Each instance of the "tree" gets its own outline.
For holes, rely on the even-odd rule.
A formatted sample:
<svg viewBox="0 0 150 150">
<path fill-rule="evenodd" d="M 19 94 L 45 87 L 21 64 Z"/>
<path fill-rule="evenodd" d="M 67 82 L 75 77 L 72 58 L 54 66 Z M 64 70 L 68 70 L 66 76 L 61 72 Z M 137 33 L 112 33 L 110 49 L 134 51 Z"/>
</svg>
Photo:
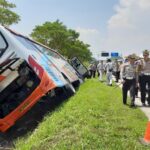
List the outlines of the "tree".
<svg viewBox="0 0 150 150">
<path fill-rule="evenodd" d="M 18 15 L 9 9 L 14 8 L 17 6 L 15 4 L 7 2 L 6 0 L 0 0 L 0 24 L 5 25 L 10 25 L 14 23 L 19 23 L 17 22 L 21 20 L 20 19 L 19 15 Z"/>
<path fill-rule="evenodd" d="M 41 26 L 36 26 L 31 35 L 34 39 L 54 49 L 57 49 L 58 50 L 63 48 L 68 36 L 68 35 L 67 31 L 66 26 L 65 26 L 60 22 L 57 19 L 57 21 L 52 23 L 50 22 L 46 22 Z"/>
<path fill-rule="evenodd" d="M 77 57 L 82 61 L 86 61 L 91 60 L 91 56 L 92 54 L 89 49 L 90 46 L 87 44 L 85 44 L 81 41 L 78 40 L 73 43 L 75 44 L 70 44 L 69 47 L 69 51 L 67 51 L 67 54 L 68 58 L 71 58 L 75 56 Z"/>
<path fill-rule="evenodd" d="M 46 22 L 42 25 L 40 26 L 36 26 L 33 30 L 31 34 L 31 37 L 37 41 L 53 49 L 55 49 L 63 55 L 70 59 L 71 58 L 74 56 L 76 56 L 80 58 L 82 60 L 91 60 L 91 55 L 92 55 L 89 49 L 89 45 L 84 43 L 78 39 L 79 37 L 79 33 L 71 29 L 67 29 L 67 28 L 63 23 L 58 20 L 54 22 Z"/>
</svg>

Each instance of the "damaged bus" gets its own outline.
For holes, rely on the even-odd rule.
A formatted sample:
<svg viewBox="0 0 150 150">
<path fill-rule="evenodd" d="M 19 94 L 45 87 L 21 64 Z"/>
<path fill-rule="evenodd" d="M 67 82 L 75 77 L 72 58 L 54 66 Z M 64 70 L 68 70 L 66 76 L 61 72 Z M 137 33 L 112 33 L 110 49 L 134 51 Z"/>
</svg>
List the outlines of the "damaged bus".
<svg viewBox="0 0 150 150">
<path fill-rule="evenodd" d="M 59 88 L 64 88 L 70 92 L 75 93 L 75 86 L 79 86 L 79 79 L 75 71 L 63 57 L 57 52 L 39 43 L 28 38 L 5 27 L 0 26 L 0 131 L 3 132 L 7 131 L 10 127 L 14 125 L 16 121 L 20 118 L 27 112 L 37 103 L 39 99 L 52 91 L 55 93 L 55 90 Z"/>
</svg>

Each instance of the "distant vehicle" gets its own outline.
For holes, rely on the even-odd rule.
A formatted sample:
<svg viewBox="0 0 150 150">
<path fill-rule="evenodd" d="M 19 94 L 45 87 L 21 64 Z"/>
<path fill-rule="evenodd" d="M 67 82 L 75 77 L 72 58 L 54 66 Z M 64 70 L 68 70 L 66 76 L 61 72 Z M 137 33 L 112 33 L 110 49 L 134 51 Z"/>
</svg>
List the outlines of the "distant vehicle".
<svg viewBox="0 0 150 150">
<path fill-rule="evenodd" d="M 70 61 L 70 63 L 76 71 L 76 73 L 77 71 L 79 76 L 82 80 L 83 79 L 89 76 L 88 70 L 77 57 L 73 57 Z"/>
<path fill-rule="evenodd" d="M 76 72 L 70 64 L 57 52 L 39 43 L 9 29 L 0 25 L 0 131 L 3 132 L 7 131 L 10 127 L 14 125 L 17 120 L 30 110 L 33 105 L 38 102 L 39 99 L 52 91 L 55 92 L 59 88 L 64 88 L 70 92 L 75 93 L 75 86 L 79 86 L 79 79 Z"/>
</svg>

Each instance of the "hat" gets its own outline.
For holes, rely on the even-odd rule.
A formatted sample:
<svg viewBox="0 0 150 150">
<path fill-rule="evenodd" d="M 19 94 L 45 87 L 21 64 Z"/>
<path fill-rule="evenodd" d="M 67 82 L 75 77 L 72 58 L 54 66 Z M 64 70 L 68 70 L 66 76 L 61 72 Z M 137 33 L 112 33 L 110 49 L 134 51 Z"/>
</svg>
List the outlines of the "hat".
<svg viewBox="0 0 150 150">
<path fill-rule="evenodd" d="M 133 58 L 137 60 L 141 59 L 139 55 L 138 57 L 134 52 L 132 55 L 132 57 L 135 57 Z"/>
<path fill-rule="evenodd" d="M 143 53 L 143 55 L 149 55 L 149 51 L 148 50 L 144 50 Z"/>
<path fill-rule="evenodd" d="M 131 54 L 126 58 L 131 59 L 136 59 L 137 56 L 135 54 Z"/>
</svg>

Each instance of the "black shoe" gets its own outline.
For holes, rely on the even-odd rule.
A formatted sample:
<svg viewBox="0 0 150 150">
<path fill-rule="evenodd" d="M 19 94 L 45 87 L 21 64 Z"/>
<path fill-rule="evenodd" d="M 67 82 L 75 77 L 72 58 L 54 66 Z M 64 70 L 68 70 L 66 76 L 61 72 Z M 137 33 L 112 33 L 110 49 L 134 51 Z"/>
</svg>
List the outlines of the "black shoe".
<svg viewBox="0 0 150 150">
<path fill-rule="evenodd" d="M 131 108 L 135 107 L 135 104 L 133 102 L 130 106 Z"/>
<path fill-rule="evenodd" d="M 124 102 L 122 103 L 125 105 L 128 103 Z"/>
</svg>

